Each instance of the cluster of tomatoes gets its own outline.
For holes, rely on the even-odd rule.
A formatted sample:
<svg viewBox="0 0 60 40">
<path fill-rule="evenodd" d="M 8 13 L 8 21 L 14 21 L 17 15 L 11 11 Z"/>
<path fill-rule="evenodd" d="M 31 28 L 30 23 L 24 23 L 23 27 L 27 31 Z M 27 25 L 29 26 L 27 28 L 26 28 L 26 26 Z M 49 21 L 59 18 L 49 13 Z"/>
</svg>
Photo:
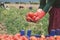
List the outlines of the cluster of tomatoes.
<svg viewBox="0 0 60 40">
<path fill-rule="evenodd" d="M 29 37 L 25 36 L 22 36 L 18 33 L 14 35 L 9 35 L 5 34 L 1 35 L 3 34 L 0 34 L 0 40 L 60 40 L 60 36 L 52 36 L 46 37 L 42 35 L 41 37 L 37 37 L 33 36 Z"/>
<path fill-rule="evenodd" d="M 14 35 L 2 34 L 0 34 L 0 40 L 27 40 L 29 39 L 25 36 L 22 36 L 18 33 Z"/>
<path fill-rule="evenodd" d="M 30 22 L 36 21 L 35 20 L 36 17 L 33 12 L 29 12 L 26 16 L 26 20 Z"/>
<path fill-rule="evenodd" d="M 39 37 L 32 36 L 31 35 L 30 40 L 60 40 L 60 36 L 51 36 L 47 37 L 43 36 Z"/>
<path fill-rule="evenodd" d="M 45 14 L 42 10 L 41 12 L 37 12 L 33 13 L 34 12 L 29 12 L 26 16 L 26 20 L 29 22 L 36 22 L 44 16 Z"/>
</svg>

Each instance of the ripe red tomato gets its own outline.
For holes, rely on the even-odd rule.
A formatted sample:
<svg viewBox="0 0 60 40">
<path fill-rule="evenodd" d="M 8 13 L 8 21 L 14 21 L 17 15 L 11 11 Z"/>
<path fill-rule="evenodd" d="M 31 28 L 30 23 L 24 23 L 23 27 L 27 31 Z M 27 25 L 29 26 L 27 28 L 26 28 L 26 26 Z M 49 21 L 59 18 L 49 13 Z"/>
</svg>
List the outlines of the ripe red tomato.
<svg viewBox="0 0 60 40">
<path fill-rule="evenodd" d="M 21 36 L 20 33 L 18 33 L 13 36 L 21 37 L 19 36 Z"/>
<path fill-rule="evenodd" d="M 32 19 L 35 20 L 36 18 L 36 16 L 33 16 Z"/>
<path fill-rule="evenodd" d="M 43 35 L 42 34 L 39 40 L 46 40 L 45 36 Z"/>
<path fill-rule="evenodd" d="M 29 23 L 31 20 L 31 18 L 30 17 L 26 17 L 26 19 Z"/>
<path fill-rule="evenodd" d="M 0 39 L 1 39 L 3 35 L 1 33 L 0 35 Z"/>
<path fill-rule="evenodd" d="M 2 34 L 1 40 L 9 40 L 9 35 L 5 34 L 3 36 Z"/>
<path fill-rule="evenodd" d="M 8 38 L 10 36 L 6 34 L 5 34 L 1 37 L 4 38 Z"/>
<path fill-rule="evenodd" d="M 50 36 L 48 40 L 55 40 L 54 36 Z"/>
<path fill-rule="evenodd" d="M 38 17 L 39 13 L 37 12 L 33 14 L 36 15 L 34 16 Z"/>
<path fill-rule="evenodd" d="M 16 40 L 20 39 L 20 36 L 19 35 L 15 35 L 14 38 L 14 40 Z"/>
<path fill-rule="evenodd" d="M 38 39 L 34 36 L 32 36 L 31 35 L 30 40 L 36 40 Z"/>
<path fill-rule="evenodd" d="M 22 40 L 27 40 L 29 39 L 25 36 L 22 36 Z"/>
<path fill-rule="evenodd" d="M 56 40 L 60 40 L 60 36 L 56 36 Z"/>
<path fill-rule="evenodd" d="M 15 40 L 14 36 L 13 35 L 9 35 L 10 40 Z"/>
<path fill-rule="evenodd" d="M 34 15 L 34 13 L 32 12 L 30 12 L 25 16 L 30 17 L 32 18 Z"/>
</svg>

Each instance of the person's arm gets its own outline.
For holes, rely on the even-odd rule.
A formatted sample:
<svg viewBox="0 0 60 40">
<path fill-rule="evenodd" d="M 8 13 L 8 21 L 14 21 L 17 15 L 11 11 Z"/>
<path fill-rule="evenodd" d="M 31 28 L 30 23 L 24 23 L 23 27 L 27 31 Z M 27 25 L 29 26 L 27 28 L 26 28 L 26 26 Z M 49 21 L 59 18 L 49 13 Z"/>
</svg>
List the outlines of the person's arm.
<svg viewBox="0 0 60 40">
<path fill-rule="evenodd" d="M 40 0 L 40 4 L 39 8 L 43 9 L 46 4 L 46 0 Z"/>
<path fill-rule="evenodd" d="M 38 21 L 39 19 L 43 18 L 48 11 L 49 9 L 54 4 L 55 0 L 47 0 L 46 6 L 44 3 L 46 2 L 46 0 L 44 1 L 44 0 L 41 0 L 41 4 L 40 4 L 41 6 L 40 6 L 41 8 L 37 10 L 37 12 L 35 13 L 38 16 L 35 18 L 35 21 Z M 43 2 L 44 2 L 44 3 Z M 44 5 L 43 5 L 44 4 Z M 38 14 L 38 15 L 37 14 Z"/>
<path fill-rule="evenodd" d="M 39 20 L 44 17 L 47 12 L 48 12 L 49 8 L 54 4 L 55 0 L 47 0 L 47 3 L 46 3 L 46 0 L 41 0 L 40 2 L 41 2 L 40 7 L 34 14 L 33 17 L 31 18 L 31 16 L 29 16 L 30 17 L 29 20 L 31 20 L 30 22 L 32 21 L 32 22 L 37 22 Z M 46 5 L 44 3 L 46 3 Z M 43 4 L 44 4 L 44 5 Z"/>
<path fill-rule="evenodd" d="M 49 8 L 54 4 L 55 0 L 47 0 L 47 2 L 44 8 L 42 9 L 46 12 L 48 12 Z"/>
</svg>

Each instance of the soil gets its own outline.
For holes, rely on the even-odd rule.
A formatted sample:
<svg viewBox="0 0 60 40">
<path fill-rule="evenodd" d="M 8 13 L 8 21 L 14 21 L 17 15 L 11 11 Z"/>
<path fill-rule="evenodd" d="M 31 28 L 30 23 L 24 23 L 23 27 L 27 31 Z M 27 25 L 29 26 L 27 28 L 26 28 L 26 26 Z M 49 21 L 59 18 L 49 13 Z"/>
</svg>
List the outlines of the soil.
<svg viewBox="0 0 60 40">
<path fill-rule="evenodd" d="M 5 6 L 12 7 L 20 8 L 19 7 L 19 6 L 23 6 L 25 8 L 29 8 L 31 6 L 34 8 L 38 8 L 39 6 L 39 4 L 5 4 Z"/>
<path fill-rule="evenodd" d="M 0 23 L 0 34 L 7 34 L 7 30 L 6 26 L 2 23 Z"/>
</svg>

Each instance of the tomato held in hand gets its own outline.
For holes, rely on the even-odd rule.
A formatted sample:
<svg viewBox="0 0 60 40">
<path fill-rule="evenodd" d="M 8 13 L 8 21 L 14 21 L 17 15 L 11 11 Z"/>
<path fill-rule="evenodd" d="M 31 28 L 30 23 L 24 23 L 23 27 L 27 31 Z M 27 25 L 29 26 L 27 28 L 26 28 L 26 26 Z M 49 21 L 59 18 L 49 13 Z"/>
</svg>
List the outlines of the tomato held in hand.
<svg viewBox="0 0 60 40">
<path fill-rule="evenodd" d="M 29 12 L 26 16 L 26 20 L 29 22 L 33 22 L 34 20 L 34 13 L 33 12 Z"/>
<path fill-rule="evenodd" d="M 31 18 L 30 17 L 26 17 L 26 19 L 29 23 L 31 20 Z"/>
<path fill-rule="evenodd" d="M 27 17 L 31 17 L 31 19 L 34 15 L 34 13 L 33 12 L 29 12 L 26 16 Z"/>
</svg>

